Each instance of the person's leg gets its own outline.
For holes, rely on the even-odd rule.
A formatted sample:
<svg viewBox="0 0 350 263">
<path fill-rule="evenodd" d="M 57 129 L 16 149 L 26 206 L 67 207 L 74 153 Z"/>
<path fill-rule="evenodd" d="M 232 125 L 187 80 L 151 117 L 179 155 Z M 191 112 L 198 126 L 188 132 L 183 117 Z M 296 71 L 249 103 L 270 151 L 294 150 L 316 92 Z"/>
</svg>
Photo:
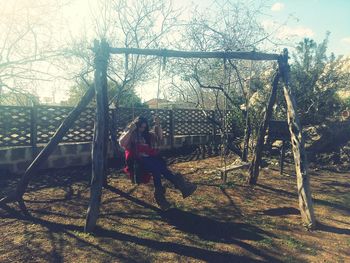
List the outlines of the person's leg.
<svg viewBox="0 0 350 263">
<path fill-rule="evenodd" d="M 144 157 L 143 160 L 144 167 L 146 172 L 150 172 L 152 175 L 154 183 L 155 191 L 154 196 L 157 203 L 162 210 L 166 210 L 170 208 L 171 204 L 167 201 L 165 197 L 165 193 L 166 189 L 162 186 L 160 169 L 159 168 L 156 162 L 149 157 Z"/>
<path fill-rule="evenodd" d="M 153 156 L 155 165 L 159 171 L 164 177 L 164 178 L 168 180 L 172 183 L 175 184 L 176 182 L 175 176 L 173 172 L 169 170 L 167 166 L 165 161 L 162 159 L 158 157 L 154 157 Z"/>
<path fill-rule="evenodd" d="M 173 183 L 175 187 L 181 191 L 183 198 L 185 198 L 189 196 L 196 190 L 197 186 L 191 182 L 187 182 L 184 177 L 180 174 L 175 174 L 168 169 L 166 164 L 164 160 L 160 158 L 154 157 L 149 157 L 151 158 L 155 168 L 158 171 L 168 180 Z"/>
<path fill-rule="evenodd" d="M 142 158 L 145 171 L 151 173 L 153 178 L 155 188 L 162 188 L 161 175 L 161 173 L 159 167 L 158 167 L 156 162 L 153 161 L 151 157 L 144 157 Z"/>
<path fill-rule="evenodd" d="M 146 171 L 152 173 L 154 176 L 154 180 L 158 181 L 157 182 L 157 185 L 161 184 L 161 175 L 162 175 L 167 179 L 172 182 L 174 181 L 172 172 L 168 169 L 165 162 L 161 159 L 157 157 L 149 156 L 151 157 L 143 157 L 143 161 Z"/>
</svg>

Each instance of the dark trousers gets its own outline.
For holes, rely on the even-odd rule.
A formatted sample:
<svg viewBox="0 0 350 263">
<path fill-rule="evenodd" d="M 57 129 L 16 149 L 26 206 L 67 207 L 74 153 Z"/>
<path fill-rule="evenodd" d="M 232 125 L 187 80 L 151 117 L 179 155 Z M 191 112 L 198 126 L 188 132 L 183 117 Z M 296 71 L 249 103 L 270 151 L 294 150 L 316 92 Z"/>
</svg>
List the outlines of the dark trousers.
<svg viewBox="0 0 350 263">
<path fill-rule="evenodd" d="M 152 174 L 155 188 L 158 189 L 162 188 L 161 178 L 161 174 L 162 175 L 168 180 L 173 183 L 175 183 L 174 175 L 172 173 L 167 167 L 165 161 L 158 157 L 151 156 L 147 157 L 142 157 L 144 167 L 145 171 L 146 171 Z"/>
</svg>

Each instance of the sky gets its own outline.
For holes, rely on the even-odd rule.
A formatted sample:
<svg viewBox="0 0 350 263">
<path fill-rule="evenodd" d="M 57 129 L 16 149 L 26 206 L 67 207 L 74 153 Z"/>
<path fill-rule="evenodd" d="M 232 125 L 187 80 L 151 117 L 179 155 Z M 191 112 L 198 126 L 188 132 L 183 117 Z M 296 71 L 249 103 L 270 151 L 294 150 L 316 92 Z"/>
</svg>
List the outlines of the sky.
<svg viewBox="0 0 350 263">
<path fill-rule="evenodd" d="M 314 39 L 318 43 L 324 39 L 328 31 L 330 32 L 328 49 L 328 53 L 332 52 L 336 55 L 343 55 L 350 56 L 350 0 L 286 0 L 284 1 L 265 1 L 266 9 L 260 19 L 263 26 L 268 32 L 275 32 L 275 35 L 280 38 L 282 43 L 281 50 L 284 42 L 290 50 L 290 45 L 295 46 L 293 45 L 306 37 Z M 154 98 L 156 94 L 155 84 L 151 82 L 148 86 L 138 90 L 144 101 Z M 210 5 L 211 1 L 205 0 L 194 0 L 191 2 L 204 8 Z M 179 6 L 188 5 L 188 1 L 175 1 Z"/>
<path fill-rule="evenodd" d="M 271 1 L 271 6 L 267 16 L 262 22 L 267 30 L 272 27 L 274 22 L 283 23 L 286 21 L 287 24 L 281 28 L 280 33 L 282 37 L 285 34 L 294 34 L 300 38 L 307 37 L 311 38 L 319 42 L 323 40 L 328 30 L 332 34 L 330 34 L 328 50 L 335 53 L 337 55 L 350 55 L 350 0 L 285 0 L 283 1 Z"/>
<path fill-rule="evenodd" d="M 271 0 L 263 1 L 253 0 L 252 2 L 258 4 L 263 2 L 266 8 L 260 18 L 260 21 L 267 32 L 274 32 L 276 37 L 280 38 L 281 51 L 284 45 L 292 50 L 296 43 L 300 41 L 305 37 L 313 38 L 316 42 L 321 42 L 325 37 L 327 32 L 330 32 L 328 49 L 328 53 L 333 52 L 337 55 L 350 55 L 350 21 L 349 17 L 350 11 L 350 0 L 291 0 L 275 1 Z M 182 0 L 173 1 L 174 8 L 181 8 L 186 7 L 185 10 L 189 10 L 194 6 L 204 9 L 208 9 L 213 2 L 210 0 L 194 0 L 190 1 Z M 141 96 L 143 101 L 155 98 L 157 93 L 156 84 L 156 80 L 152 80 L 137 89 L 137 93 Z M 79 17 L 83 16 L 88 17 L 94 5 L 94 0 L 89 0 L 90 7 L 89 10 L 85 0 L 77 0 L 76 4 L 81 7 L 72 12 L 74 21 Z M 75 21 L 77 28 L 79 28 L 79 23 Z M 183 12 L 184 17 L 190 15 Z"/>
<path fill-rule="evenodd" d="M 279 38 L 282 50 L 284 46 L 291 48 L 305 37 L 308 37 L 320 42 L 325 38 L 327 30 L 331 33 L 329 38 L 328 53 L 333 52 L 337 55 L 345 55 L 350 56 L 350 0 L 285 0 L 281 1 L 267 0 L 245 0 L 257 4 L 263 2 L 265 7 L 259 19 L 261 23 L 267 32 L 274 32 L 274 35 Z M 69 26 L 58 28 L 61 38 L 78 38 L 91 28 L 91 15 L 96 12 L 96 4 L 97 0 L 51 0 L 71 3 L 61 10 L 59 15 L 61 20 Z M 185 8 L 181 15 L 185 18 L 191 14 L 185 11 L 197 6 L 200 9 L 210 9 L 213 0 L 173 0 L 173 4 L 174 8 Z M 155 98 L 157 93 L 157 80 L 155 79 L 138 88 L 137 91 L 144 101 Z M 55 103 L 67 99 L 67 89 L 61 88 L 55 95 Z M 39 93 L 42 98 L 52 96 L 52 92 L 50 92 L 47 85 Z M 0 7 L 2 3 L 12 3 L 7 0 L 0 0 Z M 53 85 L 59 86 L 68 84 L 61 84 L 56 81 Z M 29 0 L 15 0 L 20 3 L 22 1 L 27 4 Z M 128 0 L 129 3 L 138 0 Z"/>
<path fill-rule="evenodd" d="M 263 2 L 266 7 L 264 11 L 264 15 L 260 17 L 261 22 L 267 31 L 280 28 L 275 34 L 283 39 L 287 36 L 293 36 L 297 42 L 304 37 L 309 37 L 319 42 L 323 40 L 327 31 L 331 32 L 329 42 L 329 51 L 333 52 L 337 55 L 350 55 L 350 0 L 285 0 L 281 1 L 265 0 L 252 0 L 250 1 L 257 4 Z M 91 11 L 95 8 L 95 4 L 96 0 L 73 0 L 73 8 L 70 8 L 69 14 L 71 21 L 71 25 L 76 25 L 75 28 L 80 31 L 82 24 L 86 24 L 86 19 L 91 15 Z M 185 10 L 189 10 L 194 6 L 204 9 L 209 8 L 213 1 L 211 0 L 173 0 L 173 4 L 174 8 L 181 8 L 186 7 Z M 182 14 L 186 17 L 186 11 Z"/>
</svg>

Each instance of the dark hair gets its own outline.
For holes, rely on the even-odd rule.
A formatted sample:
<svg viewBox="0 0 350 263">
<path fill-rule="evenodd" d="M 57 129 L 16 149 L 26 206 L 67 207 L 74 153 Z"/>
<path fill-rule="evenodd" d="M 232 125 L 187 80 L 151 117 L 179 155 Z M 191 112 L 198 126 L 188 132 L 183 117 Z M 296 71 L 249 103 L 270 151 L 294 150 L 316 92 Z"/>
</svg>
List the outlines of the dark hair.
<svg viewBox="0 0 350 263">
<path fill-rule="evenodd" d="M 145 129 L 142 133 L 142 137 L 143 136 L 145 140 L 148 145 L 151 145 L 151 135 L 149 131 L 149 127 L 147 118 L 142 116 L 139 116 L 134 119 L 133 124 L 134 122 L 138 130 L 142 125 L 142 124 L 146 124 L 146 128 Z"/>
</svg>

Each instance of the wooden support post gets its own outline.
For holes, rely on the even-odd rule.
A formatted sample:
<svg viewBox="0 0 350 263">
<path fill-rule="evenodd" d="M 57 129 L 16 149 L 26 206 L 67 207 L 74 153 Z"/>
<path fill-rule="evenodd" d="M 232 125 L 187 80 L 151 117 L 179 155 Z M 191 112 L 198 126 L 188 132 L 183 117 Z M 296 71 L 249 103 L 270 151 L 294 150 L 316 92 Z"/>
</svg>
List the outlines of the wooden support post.
<svg viewBox="0 0 350 263">
<path fill-rule="evenodd" d="M 105 143 L 104 156 L 104 170 L 103 174 L 104 176 L 103 181 L 103 185 L 106 186 L 108 185 L 107 180 L 107 155 L 108 151 L 109 135 L 110 128 L 109 124 L 110 118 L 109 106 L 108 95 L 108 90 L 107 71 L 108 59 L 105 72 L 102 72 L 102 104 L 105 108 L 104 112 L 105 128 L 103 129 L 104 133 L 104 138 L 103 142 Z M 108 43 L 104 41 L 101 45 L 104 46 L 101 48 L 105 48 L 108 53 L 108 58 L 109 56 L 109 48 Z"/>
<path fill-rule="evenodd" d="M 200 144 L 201 158 L 204 159 L 205 159 L 205 154 L 206 156 L 207 149 L 205 144 Z"/>
<path fill-rule="evenodd" d="M 30 165 L 27 169 L 17 185 L 16 190 L 0 200 L 0 205 L 16 201 L 23 202 L 22 197 L 25 192 L 30 180 L 43 163 L 46 162 L 51 153 L 53 152 L 58 144 L 66 133 L 72 126 L 75 121 L 79 116 L 81 112 L 85 109 L 93 97 L 95 92 L 91 86 L 74 109 L 72 110 L 59 127 L 49 142 Z M 22 204 L 20 207 L 24 207 Z"/>
<path fill-rule="evenodd" d="M 242 154 L 242 161 L 245 162 L 247 161 L 248 157 L 248 153 L 249 143 L 251 132 L 251 127 L 249 115 L 247 110 L 246 114 L 246 118 L 244 140 L 244 144 Z"/>
<path fill-rule="evenodd" d="M 222 183 L 226 183 L 227 173 L 227 171 L 223 171 L 225 170 L 221 171 L 220 170 L 220 174 L 221 180 L 224 182 Z"/>
<path fill-rule="evenodd" d="M 287 105 L 287 114 L 290 134 L 291 136 L 291 142 L 294 158 L 297 180 L 297 184 L 299 199 L 299 206 L 301 214 L 302 219 L 305 226 L 310 229 L 314 229 L 316 225 L 312 199 L 311 195 L 310 182 L 307 167 L 306 155 L 304 147 L 304 140 L 302 134 L 302 129 L 296 111 L 296 103 L 291 91 L 289 84 L 289 73 L 290 69 L 288 63 L 288 50 L 285 48 L 283 56 L 280 62 L 280 67 L 284 84 L 283 90 Z"/>
<path fill-rule="evenodd" d="M 284 174 L 283 173 L 284 166 L 285 150 L 285 145 L 286 143 L 284 139 L 282 142 L 282 146 L 280 152 L 280 175 Z"/>
<path fill-rule="evenodd" d="M 95 68 L 95 84 L 94 82 L 96 97 L 96 115 L 94 129 L 94 135 L 92 149 L 92 172 L 90 196 L 90 201 L 86 217 L 85 232 L 92 232 L 95 228 L 98 217 L 102 192 L 102 187 L 106 179 L 105 177 L 106 171 L 107 144 L 108 140 L 108 119 L 109 121 L 108 112 L 107 87 L 107 69 L 109 54 L 109 48 L 107 42 L 103 41 L 99 44 L 99 42 L 95 41 L 94 49 L 95 53 L 95 62 L 94 60 Z"/>
<path fill-rule="evenodd" d="M 248 183 L 251 185 L 255 185 L 257 181 L 258 178 L 260 165 L 262 157 L 262 153 L 264 144 L 264 139 L 269 122 L 270 118 L 271 118 L 273 106 L 275 102 L 276 98 L 278 84 L 280 76 L 280 72 L 277 72 L 273 80 L 273 83 L 271 92 L 268 104 L 265 111 L 264 118 L 259 128 L 257 141 L 253 158 L 251 165 L 249 169 L 249 174 Z"/>
</svg>

